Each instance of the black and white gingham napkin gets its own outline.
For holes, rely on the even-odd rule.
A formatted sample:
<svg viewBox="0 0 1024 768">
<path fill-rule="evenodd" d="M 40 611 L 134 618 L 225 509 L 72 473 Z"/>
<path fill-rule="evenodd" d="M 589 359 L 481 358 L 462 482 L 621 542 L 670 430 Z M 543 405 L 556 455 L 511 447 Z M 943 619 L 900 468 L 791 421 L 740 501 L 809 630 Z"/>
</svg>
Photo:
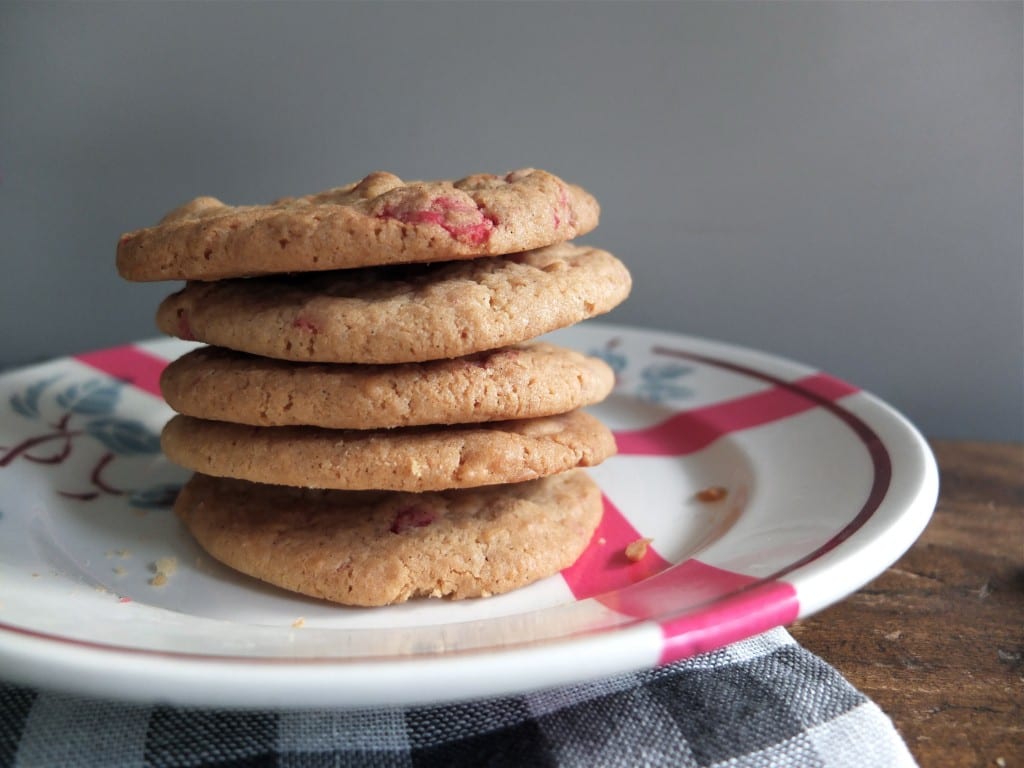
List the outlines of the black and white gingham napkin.
<svg viewBox="0 0 1024 768">
<path fill-rule="evenodd" d="M 874 766 L 914 766 L 913 759 L 888 718 L 829 665 L 796 644 L 785 630 L 777 629 L 717 651 L 660 668 L 579 685 L 519 696 L 448 705 L 348 710 L 266 711 L 178 708 L 117 703 L 0 684 L 0 766 L 229 766 L 586 766 L 820 766 L 827 768 Z"/>
</svg>

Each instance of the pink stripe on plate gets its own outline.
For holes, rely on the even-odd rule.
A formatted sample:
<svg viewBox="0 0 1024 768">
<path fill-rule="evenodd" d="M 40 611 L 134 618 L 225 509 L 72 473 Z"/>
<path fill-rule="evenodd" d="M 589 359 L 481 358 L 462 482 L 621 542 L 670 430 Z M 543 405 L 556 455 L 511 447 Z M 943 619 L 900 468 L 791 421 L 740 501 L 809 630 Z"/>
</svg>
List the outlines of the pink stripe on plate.
<svg viewBox="0 0 1024 768">
<path fill-rule="evenodd" d="M 824 373 L 819 373 L 794 381 L 789 386 L 800 389 L 805 394 L 823 401 L 833 402 L 849 395 L 859 392 L 859 388 L 844 381 Z"/>
<path fill-rule="evenodd" d="M 637 562 L 630 561 L 625 555 L 625 547 L 643 536 L 608 498 L 604 496 L 604 515 L 588 547 L 575 563 L 562 571 L 562 575 L 577 601 L 593 597 L 640 582 L 666 569 L 670 565 L 649 546 L 645 557 Z"/>
<path fill-rule="evenodd" d="M 796 619 L 798 608 L 795 589 L 786 582 L 768 581 L 722 569 L 691 559 L 661 572 L 643 582 L 600 597 L 602 603 L 619 613 L 641 619 L 658 621 L 663 632 L 664 642 L 660 664 L 717 648 Z M 674 613 L 676 618 L 663 618 Z"/>
<path fill-rule="evenodd" d="M 717 602 L 700 611 L 662 622 L 663 645 L 659 663 L 664 664 L 725 646 L 795 620 L 799 614 L 799 605 L 795 588 L 786 582 L 776 581 L 763 581 L 748 590 Z"/>
<path fill-rule="evenodd" d="M 130 384 L 157 397 L 161 397 L 159 378 L 168 361 L 132 345 L 126 345 L 77 355 L 73 358 L 114 378 Z"/>
<path fill-rule="evenodd" d="M 615 432 L 620 455 L 681 456 L 701 450 L 723 435 L 785 419 L 816 407 L 824 400 L 830 401 L 854 393 L 857 389 L 835 378 L 819 373 L 797 380 L 790 386 L 780 386 L 724 402 L 680 412 L 661 422 L 645 429 Z"/>
</svg>

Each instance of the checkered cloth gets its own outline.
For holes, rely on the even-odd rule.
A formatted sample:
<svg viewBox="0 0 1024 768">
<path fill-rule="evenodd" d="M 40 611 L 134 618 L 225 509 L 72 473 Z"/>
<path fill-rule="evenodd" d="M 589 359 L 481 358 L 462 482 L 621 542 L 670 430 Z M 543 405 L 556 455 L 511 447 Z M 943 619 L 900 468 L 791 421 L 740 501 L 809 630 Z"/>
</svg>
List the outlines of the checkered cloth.
<svg viewBox="0 0 1024 768">
<path fill-rule="evenodd" d="M 657 669 L 527 695 L 448 705 L 347 710 L 265 711 L 179 708 L 125 704 L 0 685 L 0 766 L 283 766 L 611 766 L 914 766 L 914 761 L 886 716 L 828 665 L 796 644 L 782 628 L 717 651 Z"/>
</svg>

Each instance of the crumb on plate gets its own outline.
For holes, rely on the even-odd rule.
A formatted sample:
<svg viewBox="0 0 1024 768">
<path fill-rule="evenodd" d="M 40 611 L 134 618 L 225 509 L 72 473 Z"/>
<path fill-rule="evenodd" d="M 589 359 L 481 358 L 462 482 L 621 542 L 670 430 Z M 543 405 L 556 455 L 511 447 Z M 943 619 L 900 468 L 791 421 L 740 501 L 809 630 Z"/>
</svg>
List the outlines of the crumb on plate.
<svg viewBox="0 0 1024 768">
<path fill-rule="evenodd" d="M 159 573 L 163 573 L 168 576 L 169 576 L 176 572 L 178 565 L 176 557 L 164 557 L 158 559 L 155 564 L 155 570 Z"/>
<path fill-rule="evenodd" d="M 727 497 L 728 491 L 725 487 L 719 486 L 710 486 L 700 491 L 696 494 L 696 498 L 702 502 L 717 502 Z"/>
<path fill-rule="evenodd" d="M 626 558 L 633 562 L 638 562 L 646 556 L 648 550 L 648 546 L 653 539 L 647 538 L 640 538 L 627 545 L 625 549 L 625 554 Z"/>
<path fill-rule="evenodd" d="M 155 575 L 149 580 L 149 584 L 155 587 L 163 587 L 168 581 L 168 577 L 177 571 L 177 559 L 174 557 L 164 557 L 159 559 L 153 564 L 153 568 Z"/>
</svg>

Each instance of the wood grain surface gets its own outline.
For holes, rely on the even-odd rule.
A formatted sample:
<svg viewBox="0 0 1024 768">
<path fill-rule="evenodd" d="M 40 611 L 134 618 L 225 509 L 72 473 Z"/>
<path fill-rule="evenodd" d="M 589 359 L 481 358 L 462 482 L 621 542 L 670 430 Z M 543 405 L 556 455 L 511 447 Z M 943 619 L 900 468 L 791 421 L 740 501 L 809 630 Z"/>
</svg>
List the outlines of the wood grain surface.
<svg viewBox="0 0 1024 768">
<path fill-rule="evenodd" d="M 801 644 L 833 665 L 890 716 L 921 766 L 1024 766 L 1024 449 L 1023 445 L 932 441 L 940 470 L 940 499 L 933 519 L 916 544 L 880 577 L 843 602 L 789 628 Z"/>
</svg>

